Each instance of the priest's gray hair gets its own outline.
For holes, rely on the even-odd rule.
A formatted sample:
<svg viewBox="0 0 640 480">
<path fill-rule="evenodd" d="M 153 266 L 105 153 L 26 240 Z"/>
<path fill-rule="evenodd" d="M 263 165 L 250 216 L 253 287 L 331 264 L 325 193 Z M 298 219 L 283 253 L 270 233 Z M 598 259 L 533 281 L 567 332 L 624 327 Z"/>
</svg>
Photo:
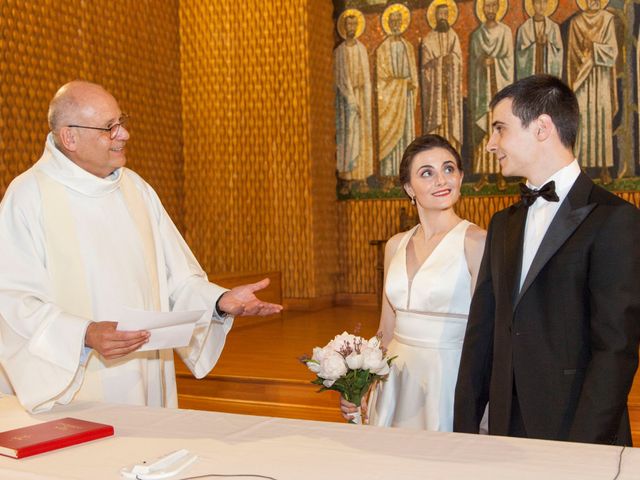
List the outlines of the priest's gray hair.
<svg viewBox="0 0 640 480">
<path fill-rule="evenodd" d="M 48 117 L 48 122 L 51 133 L 57 134 L 60 128 L 69 122 L 70 113 L 80 107 L 72 91 L 71 83 L 67 83 L 58 90 L 49 104 Z"/>
</svg>

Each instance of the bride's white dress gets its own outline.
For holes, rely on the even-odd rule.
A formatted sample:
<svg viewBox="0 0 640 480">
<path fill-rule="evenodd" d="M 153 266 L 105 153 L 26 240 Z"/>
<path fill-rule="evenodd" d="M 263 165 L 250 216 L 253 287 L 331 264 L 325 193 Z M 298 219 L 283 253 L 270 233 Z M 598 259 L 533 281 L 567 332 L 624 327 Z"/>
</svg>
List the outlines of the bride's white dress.
<svg viewBox="0 0 640 480">
<path fill-rule="evenodd" d="M 386 383 L 381 381 L 371 396 L 369 411 L 369 423 L 374 425 L 402 427 L 438 431 L 452 431 L 454 394 L 471 297 L 471 277 L 464 252 L 465 234 L 471 223 L 463 220 L 450 230 L 420 267 L 410 283 L 407 272 L 407 244 L 416 231 L 419 225 L 408 231 L 402 239 L 389 265 L 386 278 L 385 291 L 388 299 L 396 314 L 394 337 L 388 347 L 390 356 L 397 355 Z"/>
</svg>

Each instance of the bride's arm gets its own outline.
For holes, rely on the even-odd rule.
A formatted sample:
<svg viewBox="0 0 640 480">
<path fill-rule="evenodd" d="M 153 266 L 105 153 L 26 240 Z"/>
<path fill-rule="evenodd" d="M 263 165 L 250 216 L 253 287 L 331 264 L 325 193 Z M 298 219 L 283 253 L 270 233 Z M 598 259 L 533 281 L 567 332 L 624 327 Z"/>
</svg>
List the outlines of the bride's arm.
<svg viewBox="0 0 640 480">
<path fill-rule="evenodd" d="M 399 233 L 390 238 L 387 242 L 385 247 L 384 270 L 384 278 L 382 295 L 380 324 L 379 322 L 378 332 L 382 337 L 382 345 L 387 348 L 393 336 L 393 332 L 395 328 L 395 321 L 396 319 L 395 312 L 388 300 L 386 293 L 386 282 L 389 266 L 394 255 L 404 234 L 405 233 Z"/>
<path fill-rule="evenodd" d="M 465 255 L 470 274 L 471 274 L 471 293 L 473 294 L 477 281 L 478 273 L 484 250 L 486 235 L 486 231 L 475 225 L 470 225 L 466 232 L 464 245 Z"/>
</svg>

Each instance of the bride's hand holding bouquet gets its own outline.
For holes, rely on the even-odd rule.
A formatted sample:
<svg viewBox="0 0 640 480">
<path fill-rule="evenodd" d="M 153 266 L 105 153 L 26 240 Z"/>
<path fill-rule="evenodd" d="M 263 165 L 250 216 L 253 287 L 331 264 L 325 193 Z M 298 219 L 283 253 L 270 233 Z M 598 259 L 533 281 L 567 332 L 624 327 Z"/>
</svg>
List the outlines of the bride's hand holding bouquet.
<svg viewBox="0 0 640 480">
<path fill-rule="evenodd" d="M 395 357 L 387 358 L 386 350 L 382 345 L 379 337 L 374 337 L 369 340 L 344 332 L 332 340 L 324 347 L 314 347 L 312 357 L 304 356 L 301 360 L 317 377 L 311 382 L 321 386 L 319 391 L 332 390 L 337 390 L 346 401 L 358 407 L 358 412 L 354 414 L 351 423 L 361 423 L 360 408 L 362 401 L 372 384 L 379 380 L 385 380 L 390 370 L 391 363 Z"/>
</svg>

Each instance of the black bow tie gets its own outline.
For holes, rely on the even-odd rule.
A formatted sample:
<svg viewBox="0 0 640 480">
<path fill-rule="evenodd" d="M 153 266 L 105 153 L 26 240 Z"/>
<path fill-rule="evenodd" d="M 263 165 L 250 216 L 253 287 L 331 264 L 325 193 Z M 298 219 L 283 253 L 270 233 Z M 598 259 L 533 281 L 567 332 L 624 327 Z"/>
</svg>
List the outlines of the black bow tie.
<svg viewBox="0 0 640 480">
<path fill-rule="evenodd" d="M 527 207 L 531 206 L 539 196 L 550 202 L 558 202 L 559 198 L 555 191 L 555 181 L 550 181 L 543 186 L 538 190 L 531 189 L 523 183 L 519 184 L 521 192 L 521 202 Z"/>
</svg>

